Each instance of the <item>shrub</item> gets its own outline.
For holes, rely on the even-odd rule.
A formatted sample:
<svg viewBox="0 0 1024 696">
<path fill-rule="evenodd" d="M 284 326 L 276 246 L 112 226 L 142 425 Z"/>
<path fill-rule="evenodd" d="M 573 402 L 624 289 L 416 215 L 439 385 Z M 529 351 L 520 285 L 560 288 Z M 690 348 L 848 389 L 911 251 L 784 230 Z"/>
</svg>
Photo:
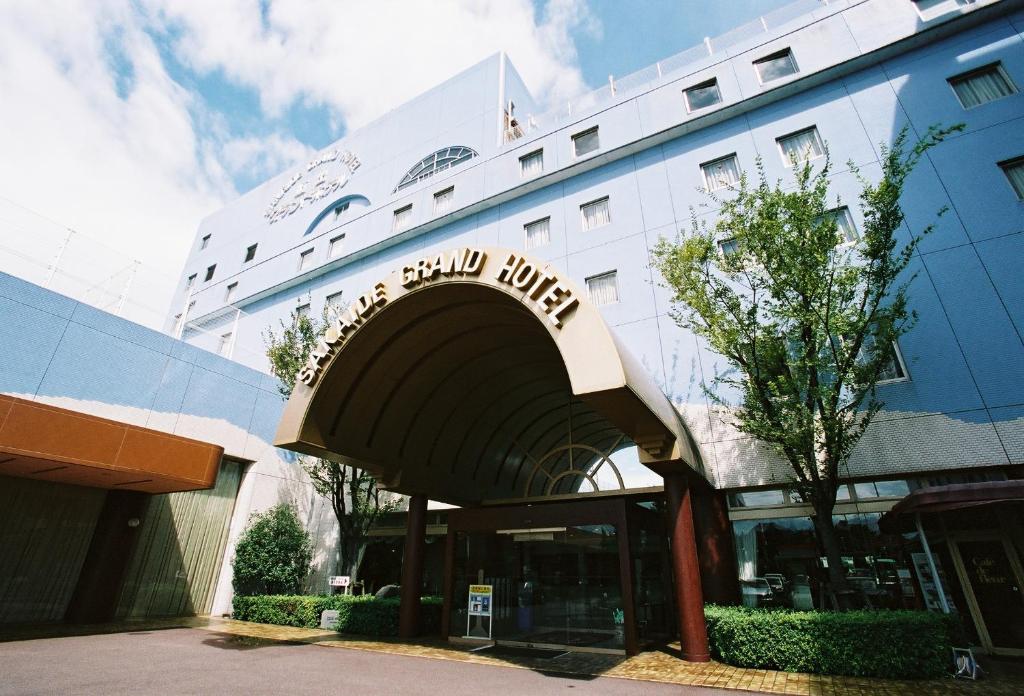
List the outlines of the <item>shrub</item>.
<svg viewBox="0 0 1024 696">
<path fill-rule="evenodd" d="M 240 620 L 297 627 L 314 628 L 319 627 L 321 613 L 325 610 L 339 610 L 337 630 L 342 633 L 372 636 L 396 636 L 398 632 L 399 599 L 378 599 L 370 595 L 358 596 L 335 595 L 331 596 L 251 596 L 235 595 L 233 603 L 233 617 Z M 421 612 L 421 628 L 425 636 L 439 633 L 443 600 L 438 597 L 423 597 Z"/>
<path fill-rule="evenodd" d="M 904 611 L 805 612 L 739 607 L 707 606 L 705 610 L 711 653 L 717 659 L 733 666 L 824 674 L 900 678 L 924 678 L 946 674 L 959 625 L 953 617 L 928 612 Z"/>
<path fill-rule="evenodd" d="M 280 504 L 262 513 L 252 515 L 236 546 L 233 564 L 233 584 L 236 595 L 293 594 L 301 591 L 306 578 L 309 574 L 312 557 L 312 546 L 309 536 L 300 523 L 293 507 L 286 504 Z"/>
</svg>

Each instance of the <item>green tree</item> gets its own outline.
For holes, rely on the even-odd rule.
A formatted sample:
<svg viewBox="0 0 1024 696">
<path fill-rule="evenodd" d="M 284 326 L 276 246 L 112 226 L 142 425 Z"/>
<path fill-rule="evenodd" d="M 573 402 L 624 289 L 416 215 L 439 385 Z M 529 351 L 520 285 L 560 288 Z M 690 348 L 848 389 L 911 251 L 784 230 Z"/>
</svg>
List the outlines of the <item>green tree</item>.
<svg viewBox="0 0 1024 696">
<path fill-rule="evenodd" d="M 379 489 L 374 478 L 364 470 L 324 458 L 300 456 L 300 461 L 318 494 L 329 499 L 339 527 L 338 554 L 338 569 L 357 580 L 367 543 L 369 530 L 381 515 L 399 508 L 398 499 Z M 329 325 L 326 315 L 315 321 L 306 314 L 293 312 L 288 323 L 281 322 L 281 332 L 277 333 L 270 329 L 263 333 L 272 372 L 281 382 L 279 389 L 283 397 L 290 397 L 298 372 Z"/>
<path fill-rule="evenodd" d="M 236 546 L 233 564 L 233 584 L 236 595 L 258 595 L 297 594 L 301 592 L 305 581 L 309 574 L 312 557 L 312 545 L 308 534 L 299 521 L 294 508 L 287 504 L 280 504 L 264 512 L 252 515 Z"/>
<path fill-rule="evenodd" d="M 832 517 L 841 471 L 882 404 L 875 387 L 894 360 L 893 343 L 911 327 L 917 316 L 908 306 L 907 290 L 914 276 L 907 268 L 921 239 L 933 226 L 901 240 L 904 217 L 898 203 L 908 176 L 927 150 L 963 126 L 944 130 L 934 126 L 917 142 L 909 146 L 905 128 L 890 147 L 881 147 L 881 178 L 874 184 L 849 165 L 861 180 L 860 205 L 864 221 L 859 239 L 848 245 L 838 229 L 835 211 L 843 202 L 830 198 L 827 185 L 832 165 L 827 154 L 819 167 L 807 160 L 795 170 L 796 187 L 784 189 L 780 182 L 770 183 L 758 159 L 756 185 L 744 174 L 727 195 L 707 195 L 721 210 L 713 226 L 693 214 L 690 234 L 658 242 L 651 259 L 673 294 L 673 319 L 705 340 L 730 366 L 706 387 L 709 398 L 730 414 L 735 427 L 767 444 L 790 464 L 799 496 L 811 505 L 817 538 L 827 559 L 829 582 L 841 608 L 848 606 L 848 588 Z"/>
</svg>

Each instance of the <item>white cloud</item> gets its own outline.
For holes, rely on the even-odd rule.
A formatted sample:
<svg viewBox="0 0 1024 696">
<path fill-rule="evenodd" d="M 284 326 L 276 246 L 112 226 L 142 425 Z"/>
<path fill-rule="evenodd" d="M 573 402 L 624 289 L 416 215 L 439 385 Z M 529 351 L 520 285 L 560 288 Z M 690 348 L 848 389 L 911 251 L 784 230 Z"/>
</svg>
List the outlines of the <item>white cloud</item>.
<svg viewBox="0 0 1024 696">
<path fill-rule="evenodd" d="M 298 163 L 312 158 L 315 149 L 302 143 L 295 138 L 275 133 L 264 137 L 252 136 L 232 139 L 223 144 L 222 151 L 223 164 L 234 174 L 245 172 L 248 176 L 261 180 L 274 176 Z"/>
<path fill-rule="evenodd" d="M 221 71 L 232 80 L 257 89 L 266 112 L 276 114 L 298 99 L 325 104 L 339 113 L 350 128 L 363 124 L 499 50 L 505 50 L 530 87 L 542 101 L 553 96 L 569 97 L 585 89 L 570 33 L 575 30 L 600 31 L 581 0 L 550 0 L 539 18 L 529 0 L 438 0 L 414 3 L 397 0 L 363 0 L 341 3 L 330 0 L 274 0 L 262 14 L 258 0 L 224 0 L 214 3 L 184 3 L 171 0 L 149 0 L 155 21 L 176 27 L 176 55 L 199 72 Z"/>
</svg>

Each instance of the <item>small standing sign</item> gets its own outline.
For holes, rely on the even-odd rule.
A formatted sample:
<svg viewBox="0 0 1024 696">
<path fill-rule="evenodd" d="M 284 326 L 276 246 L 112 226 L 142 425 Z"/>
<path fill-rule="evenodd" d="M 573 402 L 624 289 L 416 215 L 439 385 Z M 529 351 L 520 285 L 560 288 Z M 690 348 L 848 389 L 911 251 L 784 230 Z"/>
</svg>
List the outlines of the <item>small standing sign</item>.
<svg viewBox="0 0 1024 696">
<path fill-rule="evenodd" d="M 469 586 L 467 626 L 467 632 L 466 637 L 491 639 L 492 633 L 492 585 L 483 585 L 475 584 Z"/>
<path fill-rule="evenodd" d="M 343 594 L 349 594 L 351 586 L 351 576 L 329 576 L 328 580 L 331 587 L 338 587 L 343 588 Z"/>
</svg>

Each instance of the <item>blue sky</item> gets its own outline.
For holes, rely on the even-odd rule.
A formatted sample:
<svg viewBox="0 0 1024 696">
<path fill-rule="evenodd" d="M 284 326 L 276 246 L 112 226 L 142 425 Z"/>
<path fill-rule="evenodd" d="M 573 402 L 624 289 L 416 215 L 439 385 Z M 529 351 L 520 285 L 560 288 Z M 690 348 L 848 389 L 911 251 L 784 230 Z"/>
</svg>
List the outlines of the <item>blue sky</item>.
<svg viewBox="0 0 1024 696">
<path fill-rule="evenodd" d="M 21 235 L 34 244 L 44 269 L 69 228 L 106 246 L 99 256 L 139 261 L 173 288 L 200 220 L 252 187 L 306 159 L 335 140 L 499 50 L 505 50 L 541 104 L 555 104 L 606 84 L 608 74 L 623 76 L 747 22 L 784 4 L 783 0 L 653 1 L 593 0 L 259 0 L 94 0 L 71 3 L 60 0 L 8 0 L 0 4 L 0 82 L 4 103 L 0 117 L 0 236 Z"/>
</svg>

